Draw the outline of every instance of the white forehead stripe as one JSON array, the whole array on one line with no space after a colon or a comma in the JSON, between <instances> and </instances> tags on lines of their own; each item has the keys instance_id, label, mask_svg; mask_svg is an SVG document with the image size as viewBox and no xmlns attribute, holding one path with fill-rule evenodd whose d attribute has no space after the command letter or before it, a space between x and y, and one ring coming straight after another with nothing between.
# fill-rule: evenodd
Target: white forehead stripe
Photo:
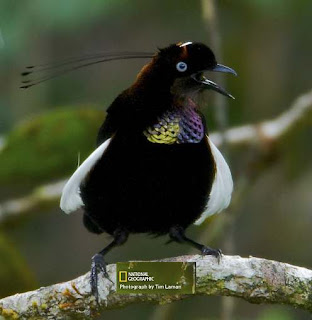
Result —
<instances>
[{"instance_id":1,"label":"white forehead stripe","mask_svg":"<svg viewBox=\"0 0 312 320\"><path fill-rule=\"evenodd\" d=\"M182 47L192 44L192 42L186 42L182 44L179 46Z\"/></svg>"}]
</instances>

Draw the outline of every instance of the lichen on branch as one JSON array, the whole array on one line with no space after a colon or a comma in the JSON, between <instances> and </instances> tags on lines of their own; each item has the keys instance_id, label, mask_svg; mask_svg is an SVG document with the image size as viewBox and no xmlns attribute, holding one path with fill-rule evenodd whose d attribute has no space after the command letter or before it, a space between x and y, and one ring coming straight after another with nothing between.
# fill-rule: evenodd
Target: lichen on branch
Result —
<instances>
[{"instance_id":1,"label":"lichen on branch","mask_svg":"<svg viewBox=\"0 0 312 320\"><path fill-rule=\"evenodd\" d=\"M312 312L312 270L275 261L252 257L244 258L237 256L223 256L219 264L214 257L194 255L192 256L183 256L165 259L160 261L173 261L196 262L196 295L212 295L237 297L253 303L271 303L286 304ZM41 288L37 290L8 297L0 300L0 315L8 319L68 319L72 318L79 319L90 319L94 318L107 309L118 308L137 303L151 303L164 304L188 298L192 295L180 295L138 294L120 295L116 293L116 265L112 264L107 267L110 281L101 276L99 283L99 305L90 291L89 273L67 282Z\"/></svg>"}]
</instances>

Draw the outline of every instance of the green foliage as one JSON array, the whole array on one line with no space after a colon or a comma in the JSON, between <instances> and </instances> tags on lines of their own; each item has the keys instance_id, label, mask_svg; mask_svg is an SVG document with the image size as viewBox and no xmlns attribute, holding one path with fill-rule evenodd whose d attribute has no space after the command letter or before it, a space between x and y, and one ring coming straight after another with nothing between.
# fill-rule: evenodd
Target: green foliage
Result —
<instances>
[{"instance_id":1,"label":"green foliage","mask_svg":"<svg viewBox=\"0 0 312 320\"><path fill-rule=\"evenodd\" d=\"M293 180L297 179L301 176L305 174L308 169L309 163L306 159L307 159L307 154L310 154L312 150L312 146L310 142L310 139L312 131L312 110L311 110L305 114L305 116L296 123L294 129L287 133L279 142L280 152L283 156L283 160L285 165L285 172L288 179Z\"/></svg>"},{"instance_id":2,"label":"green foliage","mask_svg":"<svg viewBox=\"0 0 312 320\"><path fill-rule=\"evenodd\" d=\"M290 320L294 319L291 315L291 313L286 310L279 308L268 308L268 309L261 313L261 315L256 319L259 320Z\"/></svg>"},{"instance_id":3,"label":"green foliage","mask_svg":"<svg viewBox=\"0 0 312 320\"><path fill-rule=\"evenodd\" d=\"M24 260L12 244L10 244L6 237L0 233L0 293L0 297L6 296L10 294L16 293L16 291L26 291L32 289L37 285L32 274Z\"/></svg>"},{"instance_id":4,"label":"green foliage","mask_svg":"<svg viewBox=\"0 0 312 320\"><path fill-rule=\"evenodd\" d=\"M57 1L51 0L39 1L41 0L35 0L31 1L20 2L10 1L4 1L0 2L0 17L3 36L6 44L5 49L1 53L9 59L12 54L16 54L26 44L29 39L34 37L33 32L33 27L40 27L42 31L48 32L52 30L62 33L67 31L85 28L97 22L105 16L108 16L118 12L121 8L131 10L131 3L126 0L94 0L90 2L83 0L68 0L61 3Z\"/></svg>"},{"instance_id":5,"label":"green foliage","mask_svg":"<svg viewBox=\"0 0 312 320\"><path fill-rule=\"evenodd\" d=\"M67 108L42 115L36 117L19 125L8 135L4 149L0 152L0 185L9 185L15 183L46 181L63 177L71 173L77 166L78 153L81 159L85 159L94 148L97 131L104 118L104 114L100 111L89 109L80 109L76 110Z\"/></svg>"},{"instance_id":6,"label":"green foliage","mask_svg":"<svg viewBox=\"0 0 312 320\"><path fill-rule=\"evenodd\" d=\"M82 0L68 0L62 4L62 9L60 10L59 4L52 0L46 0L43 2L39 0L35 0L28 3L27 8L30 11L36 11L36 16L41 18L43 23L53 26L57 26L62 32L66 28L76 28L77 26L81 26L81 16L87 15L89 21L87 22L92 22L95 18L102 17L110 13L115 7L119 7L121 5L125 5L126 1L106 0L93 0L92 3Z\"/></svg>"},{"instance_id":7,"label":"green foliage","mask_svg":"<svg viewBox=\"0 0 312 320\"><path fill-rule=\"evenodd\" d=\"M262 14L268 16L278 17L283 16L289 17L295 15L299 12L303 10L307 10L308 6L312 3L308 0L302 0L298 1L288 0L254 0L249 2L243 1L239 1L243 4L252 8L257 15Z\"/></svg>"}]
</instances>

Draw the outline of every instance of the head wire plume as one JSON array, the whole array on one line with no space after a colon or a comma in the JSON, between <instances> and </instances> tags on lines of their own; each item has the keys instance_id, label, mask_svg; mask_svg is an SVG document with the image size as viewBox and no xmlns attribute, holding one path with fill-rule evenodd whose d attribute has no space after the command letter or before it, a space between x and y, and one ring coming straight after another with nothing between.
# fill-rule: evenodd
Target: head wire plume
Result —
<instances>
[{"instance_id":1,"label":"head wire plume","mask_svg":"<svg viewBox=\"0 0 312 320\"><path fill-rule=\"evenodd\" d=\"M131 59L146 58L152 58L154 55L154 53L148 52L117 52L105 53L101 52L103 53L89 54L83 56L68 58L54 62L36 65L30 65L25 67L26 70L21 73L22 78L35 75L35 76L39 75L34 79L30 79L22 80L20 88L26 89L33 86L75 70L96 64L110 61Z\"/></svg>"}]
</instances>

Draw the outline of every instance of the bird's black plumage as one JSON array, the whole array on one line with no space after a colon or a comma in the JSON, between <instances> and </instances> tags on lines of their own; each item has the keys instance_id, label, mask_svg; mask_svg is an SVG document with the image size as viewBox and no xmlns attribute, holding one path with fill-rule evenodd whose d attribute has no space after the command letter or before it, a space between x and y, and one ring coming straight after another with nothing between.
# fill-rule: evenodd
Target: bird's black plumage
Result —
<instances>
[{"instance_id":1,"label":"bird's black plumage","mask_svg":"<svg viewBox=\"0 0 312 320\"><path fill-rule=\"evenodd\" d=\"M127 130L127 132L118 132L105 152L105 156L100 159L91 171L81 187L81 193L84 205L85 215L85 221L90 217L97 224L94 226L112 235L117 228L121 227L132 233L146 232L160 234L169 232L170 226L179 225L185 228L195 221L204 210L211 187L214 174L214 162L206 139L197 144L175 145L152 144L143 136Z\"/></svg>"},{"instance_id":2,"label":"bird's black plumage","mask_svg":"<svg viewBox=\"0 0 312 320\"><path fill-rule=\"evenodd\" d=\"M220 251L201 245L186 237L183 231L201 216L210 200L208 195L215 196L212 187L217 175L217 161L207 136L204 118L200 112L196 103L197 96L204 88L212 89L231 97L225 90L203 76L203 71L209 70L235 73L232 69L218 64L212 51L202 43L189 43L170 45L169 47L160 50L146 66L142 69L133 85L118 96L108 109L106 119L99 131L97 142L100 149L110 139L107 145L85 171L83 177L79 178L79 193L84 211L84 223L88 230L95 233L109 233L115 240L92 259L91 283L93 291L97 296L97 273L101 271L106 272L103 256L113 247L125 242L129 234L138 233L169 234L171 239L180 242L187 242L201 250L203 254L210 254L220 257ZM64 191L64 198L70 198L69 191Z\"/></svg>"}]
</instances>

